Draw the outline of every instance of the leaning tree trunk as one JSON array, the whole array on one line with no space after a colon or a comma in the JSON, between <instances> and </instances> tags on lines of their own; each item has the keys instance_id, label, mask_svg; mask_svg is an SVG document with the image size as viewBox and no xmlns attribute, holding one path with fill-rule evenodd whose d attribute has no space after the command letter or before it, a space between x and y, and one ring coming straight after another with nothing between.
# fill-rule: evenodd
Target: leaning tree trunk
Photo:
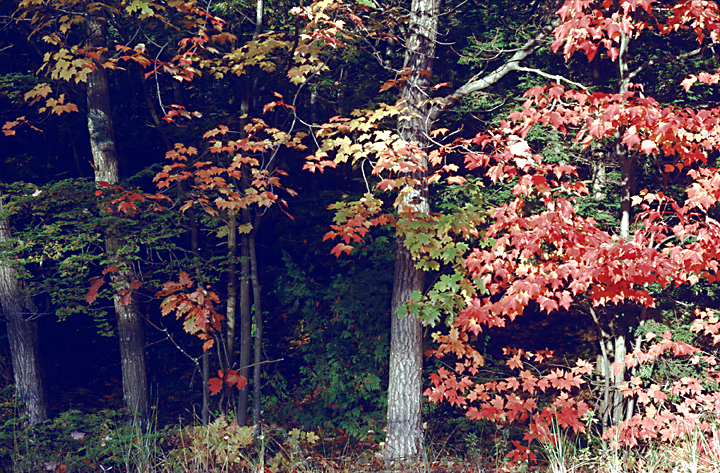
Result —
<instances>
[{"instance_id":1,"label":"leaning tree trunk","mask_svg":"<svg viewBox=\"0 0 720 473\"><path fill-rule=\"evenodd\" d=\"M145 425L148 411L148 391L146 374L144 346L145 342L141 316L138 310L136 299L132 298L129 304L122 304L120 296L116 295L114 301L120 345L124 401L126 406L139 418L141 424ZM100 64L96 63L97 69L88 75L87 90L88 127L95 171L95 181L115 184L119 181L118 158L116 149L108 80L106 73ZM111 274L111 280L116 294L120 291L130 289L130 284L134 278L128 262L117 256L122 246L122 236L117 229L108 229L104 235L106 251L110 258L114 258L120 271ZM87 14L86 25L89 46L96 48L106 48L105 25L97 10Z\"/></svg>"},{"instance_id":2,"label":"leaning tree trunk","mask_svg":"<svg viewBox=\"0 0 720 473\"><path fill-rule=\"evenodd\" d=\"M421 461L424 451L424 439L421 410L422 404L422 373L423 351L422 324L412 313L400 318L398 311L411 300L412 292L424 290L424 272L415 267L415 263L403 237L398 234L391 311L391 340L388 395L387 436L384 455L386 463ZM440 0L413 0L406 47L404 66L412 71L400 92L406 107L398 123L400 135L408 143L417 143L422 151L426 151L430 128L429 111L427 101L436 45L436 37ZM406 196L402 206L411 213L429 214L429 200L424 171L414 174L416 183ZM423 152L422 167L427 167L427 159Z\"/></svg>"},{"instance_id":3,"label":"leaning tree trunk","mask_svg":"<svg viewBox=\"0 0 720 473\"><path fill-rule=\"evenodd\" d=\"M28 418L31 423L41 422L47 419L46 401L41 376L37 322L27 317L35 312L32 296L24 293L22 284L16 271L8 263L0 263L0 304L2 308L2 312L8 323L7 327L15 382L18 399L22 404L22 411ZM6 242L11 236L9 218L1 218L0 223L0 243Z\"/></svg>"}]
</instances>

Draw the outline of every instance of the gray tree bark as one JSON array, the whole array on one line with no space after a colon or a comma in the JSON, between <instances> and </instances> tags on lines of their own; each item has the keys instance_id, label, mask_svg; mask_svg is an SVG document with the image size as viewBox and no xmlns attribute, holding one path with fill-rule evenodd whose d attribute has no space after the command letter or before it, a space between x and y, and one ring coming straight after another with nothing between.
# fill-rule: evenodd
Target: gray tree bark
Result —
<instances>
[{"instance_id":1,"label":"gray tree bark","mask_svg":"<svg viewBox=\"0 0 720 473\"><path fill-rule=\"evenodd\" d=\"M398 312L404 304L410 301L413 291L424 292L424 272L417 268L403 237L398 234L391 311L391 337L387 423L387 434L384 457L386 463L417 462L422 459L424 451L424 437L422 421L422 370L423 354L422 325L420 320L411 314L400 318ZM437 28L439 16L440 0L413 0L405 54L404 66L412 71L401 90L401 96L407 108L398 121L399 135L408 143L417 143L422 152L427 149L431 124L428 103L430 83L436 49ZM430 212L428 190L425 180L426 172L417 172L412 176L418 181L407 194L403 203L408 211L426 214ZM427 158L423 152L422 166L427 170Z\"/></svg>"},{"instance_id":2,"label":"gray tree bark","mask_svg":"<svg viewBox=\"0 0 720 473\"><path fill-rule=\"evenodd\" d=\"M116 314L120 347L124 401L127 408L135 414L142 425L146 425L148 410L148 392L144 348L145 342L141 315L138 310L137 303L133 297L129 304L122 305L120 295L114 295L114 306ZM115 184L119 181L118 158L116 148L107 72L97 63L97 69L88 75L87 90L88 127L95 171L95 181ZM120 272L111 273L111 282L116 293L129 288L134 278L128 264L118 254L122 247L122 236L113 229L109 229L104 236L106 252L112 258L116 258ZM86 15L86 30L89 46L97 48L106 48L105 23L97 10Z\"/></svg>"},{"instance_id":3,"label":"gray tree bark","mask_svg":"<svg viewBox=\"0 0 720 473\"><path fill-rule=\"evenodd\" d=\"M22 405L22 411L28 418L31 423L41 422L47 419L47 408L41 373L37 322L28 318L35 313L35 309L32 296L25 293L22 283L16 271L10 265L0 262L0 306L8 324L7 328L15 383L18 399ZM11 236L10 222L8 218L1 218L0 223L0 242L6 242Z\"/></svg>"}]
</instances>

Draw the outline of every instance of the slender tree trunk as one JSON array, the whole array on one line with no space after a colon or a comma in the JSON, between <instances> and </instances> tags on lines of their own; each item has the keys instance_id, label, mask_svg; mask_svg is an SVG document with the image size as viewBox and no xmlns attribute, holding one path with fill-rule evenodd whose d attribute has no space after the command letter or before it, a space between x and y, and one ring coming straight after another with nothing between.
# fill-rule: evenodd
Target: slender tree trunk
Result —
<instances>
[{"instance_id":1,"label":"slender tree trunk","mask_svg":"<svg viewBox=\"0 0 720 473\"><path fill-rule=\"evenodd\" d=\"M205 350L202 355L202 396L203 398L201 410L201 419L203 425L208 425L209 421L210 407L210 396L208 384L210 377L210 350ZM193 209L189 208L187 213L190 225L191 249L194 256L194 264L196 281L199 288L203 284L202 275L198 261L199 255L199 240L197 224L197 217Z\"/></svg>"},{"instance_id":2,"label":"slender tree trunk","mask_svg":"<svg viewBox=\"0 0 720 473\"><path fill-rule=\"evenodd\" d=\"M28 418L31 423L41 422L47 419L47 409L41 374L37 321L28 319L35 311L32 295L25 294L20 277L11 266L0 262L0 304L2 308L2 312L8 323L7 327L16 389L19 401L22 405L22 411ZM0 223L0 242L4 243L11 237L9 218L1 218Z\"/></svg>"},{"instance_id":3,"label":"slender tree trunk","mask_svg":"<svg viewBox=\"0 0 720 473\"><path fill-rule=\"evenodd\" d=\"M234 365L235 334L236 324L237 294L237 267L236 263L237 257L237 213L231 212L228 221L228 230L227 253L228 262L227 281L227 299L226 308L227 334L225 360L225 365L230 370Z\"/></svg>"},{"instance_id":4,"label":"slender tree trunk","mask_svg":"<svg viewBox=\"0 0 720 473\"><path fill-rule=\"evenodd\" d=\"M228 229L227 252L228 267L226 275L227 281L226 322L226 339L224 345L224 355L222 358L222 369L233 369L235 365L234 360L235 341L237 302L237 266L236 262L237 258L237 215L233 210L228 217ZM235 402L232 394L233 388L228 385L224 385L220 401L220 408L222 412L227 413Z\"/></svg>"},{"instance_id":5,"label":"slender tree trunk","mask_svg":"<svg viewBox=\"0 0 720 473\"><path fill-rule=\"evenodd\" d=\"M258 233L262 216L258 213L254 219L252 231L249 236L249 255L251 270L250 272L253 292L255 328L254 346L253 391L253 415L254 435L256 438L262 435L262 413L261 409L262 389L262 351L263 329L262 307L261 300L261 286L259 281L258 266L258 261L256 249L256 237Z\"/></svg>"},{"instance_id":6,"label":"slender tree trunk","mask_svg":"<svg viewBox=\"0 0 720 473\"><path fill-rule=\"evenodd\" d=\"M387 436L384 455L386 463L421 461L424 451L424 437L422 421L422 380L423 342L421 321L413 315L398 317L398 310L409 301L414 291L424 292L424 273L417 268L402 236L398 234L391 311L391 340L388 395ZM423 151L427 151L428 135L431 126L427 101L436 47L436 38L440 0L413 0L406 47L404 66L412 71L400 92L407 106L398 123L400 135L407 143L416 142ZM407 195L403 205L412 212L429 214L428 188L425 179L426 172L414 174L418 182ZM421 165L427 168L427 158L423 156Z\"/></svg>"},{"instance_id":7,"label":"slender tree trunk","mask_svg":"<svg viewBox=\"0 0 720 473\"><path fill-rule=\"evenodd\" d=\"M620 128L615 145L615 152L621 171L621 192L620 201L621 207L620 230L620 238L627 239L630 235L632 177L634 170L634 159L622 142L622 136L625 130ZM612 375L613 388L611 405L612 413L612 424L616 425L624 419L624 397L618 388L625 381L625 366L624 359L627 352L627 340L625 331L622 327L626 324L613 323L614 345L614 362L619 363L622 368L619 373ZM627 56L630 38L622 32L618 60L619 82L619 93L627 91L629 83L629 71L627 61ZM618 317L627 317L630 315L619 313Z\"/></svg>"},{"instance_id":8,"label":"slender tree trunk","mask_svg":"<svg viewBox=\"0 0 720 473\"><path fill-rule=\"evenodd\" d=\"M251 330L252 322L250 288L250 245L249 236L246 232L241 235L241 253L240 298L241 302L240 331L240 374L249 381L251 353ZM249 392L250 388L249 383L239 392L238 401L238 411L237 415L238 423L244 426L247 421L247 417L249 402ZM250 224L250 212L247 208L242 211L242 221L243 225Z\"/></svg>"},{"instance_id":9,"label":"slender tree trunk","mask_svg":"<svg viewBox=\"0 0 720 473\"><path fill-rule=\"evenodd\" d=\"M143 325L136 302L133 298L129 304L123 305L120 296L115 295L114 300L120 345L124 400L127 407L138 416L141 424L146 425L148 410L148 392L145 362ZM88 127L94 164L96 181L115 184L119 181L118 160L116 148L108 81L106 71L97 63L97 69L88 75L87 86ZM116 256L122 247L122 238L115 229L108 229L105 235L105 243L106 251L111 258L116 257L120 271L110 275L116 293L129 288L133 278L132 272L127 262ZM106 48L105 26L97 10L87 14L86 25L89 47Z\"/></svg>"}]
</instances>

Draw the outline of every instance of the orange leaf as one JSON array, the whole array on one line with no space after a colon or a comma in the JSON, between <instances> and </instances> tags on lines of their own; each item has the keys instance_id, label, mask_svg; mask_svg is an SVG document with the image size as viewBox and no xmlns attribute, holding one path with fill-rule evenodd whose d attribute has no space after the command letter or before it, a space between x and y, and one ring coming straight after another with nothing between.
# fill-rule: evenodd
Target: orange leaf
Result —
<instances>
[{"instance_id":1,"label":"orange leaf","mask_svg":"<svg viewBox=\"0 0 720 473\"><path fill-rule=\"evenodd\" d=\"M218 378L213 378L209 379L208 384L209 391L211 395L217 395L222 389L222 379Z\"/></svg>"}]
</instances>

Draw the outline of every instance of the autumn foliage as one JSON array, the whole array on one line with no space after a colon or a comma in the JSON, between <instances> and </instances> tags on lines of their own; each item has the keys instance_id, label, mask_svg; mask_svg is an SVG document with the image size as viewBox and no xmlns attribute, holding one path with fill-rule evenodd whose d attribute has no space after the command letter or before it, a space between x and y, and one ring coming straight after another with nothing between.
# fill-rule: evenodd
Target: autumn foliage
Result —
<instances>
[{"instance_id":1,"label":"autumn foliage","mask_svg":"<svg viewBox=\"0 0 720 473\"><path fill-rule=\"evenodd\" d=\"M710 213L720 198L720 180L716 169L708 167L708 154L720 146L718 120L720 109L665 106L643 93L643 87L627 83L619 94L570 89L555 83L527 90L524 105L498 127L473 137L440 144L426 157L415 143L407 143L382 123L399 114L404 104L382 105L371 111L355 111L352 118L337 117L321 127L322 148L307 158L306 169L313 172L348 161L363 165L370 160L372 174L380 178L376 188L385 191L403 189L396 197L392 213L370 191L358 201L335 204L335 223L324 239L338 239L333 254L350 253L372 226L391 224L404 236L420 268L445 267L451 272L423 298L415 296L407 309L435 325L438 311L449 311L451 323L449 334L433 334L437 347L429 352L446 365L431 376L432 386L425 393L431 401L461 406L472 419L490 419L501 424L528 423L527 442L548 440L553 422L576 433L584 432L591 407L577 396L594 369L582 359L569 368L541 368L551 353L506 349L511 376L497 380L482 380L478 374L485 361L473 347L473 335L515 319L533 302L544 312L632 303L649 308L656 307L652 288L668 289L700 282L717 283L720 257L720 224ZM684 198L645 190L630 201L636 212L632 231L626 239L601 227L592 217L578 214L575 203L589 191L572 166L545 162L525 139L536 126L555 129L584 149L599 141L615 143L626 153L648 155L660 174L683 173L687 182ZM638 412L604 433L606 439L628 446L657 439L669 442L697 428L707 430L709 417L720 415L719 394L706 392L706 381L717 381L715 357L677 340L668 332L649 336L625 359L625 366L614 366L615 374L663 356L685 357L693 364L703 363L705 379L683 378L669 386L647 385L635 375L619 388L626 398L637 399ZM695 33L699 43L717 38L720 27L717 4L703 1L680 2L658 11L657 1L597 2L574 0L565 2L558 11L563 23L555 29L554 49L568 58L582 50L590 61L601 50L613 60L621 60L621 42L650 29L661 36L689 30ZM424 172L428 181L469 188L471 175L484 185L511 185L513 198L505 204L480 211L476 206L459 211L449 220L408 210L403 203L416 171ZM711 311L698 307L694 329L717 338L718 319ZM694 83L718 84L718 72L693 74L677 86L688 90ZM515 459L534 457L528 446L516 443ZM439 309L433 298L441 296L456 306ZM447 158L461 154L465 170ZM531 371L529 363L540 366L540 371ZM422 157L427 158L428 169L422 168ZM448 130L436 130L435 137Z\"/></svg>"}]
</instances>

